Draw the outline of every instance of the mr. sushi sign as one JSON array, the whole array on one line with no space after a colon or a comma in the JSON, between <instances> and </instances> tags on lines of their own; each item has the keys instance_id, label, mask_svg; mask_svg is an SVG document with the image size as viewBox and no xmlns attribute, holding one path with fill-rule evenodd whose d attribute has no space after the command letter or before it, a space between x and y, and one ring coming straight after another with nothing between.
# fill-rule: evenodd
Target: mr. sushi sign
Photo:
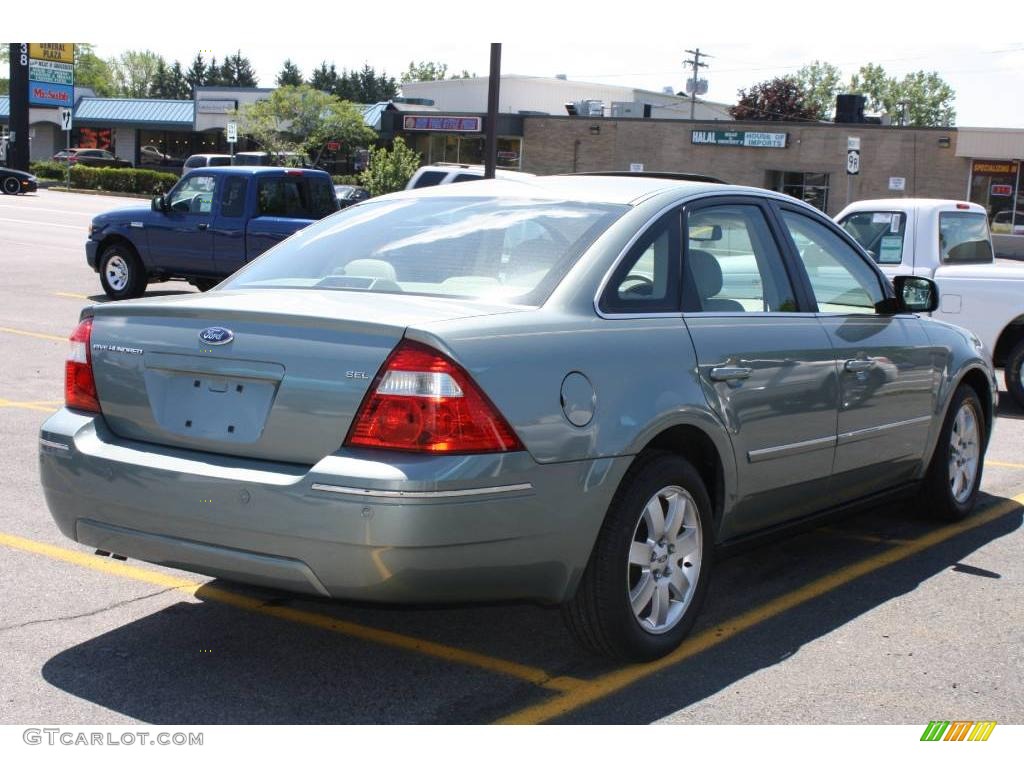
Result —
<instances>
[{"instance_id":1,"label":"mr. sushi sign","mask_svg":"<svg viewBox=\"0 0 1024 768\"><path fill-rule=\"evenodd\" d=\"M30 43L28 65L29 73L29 103L33 105L71 107L74 101L74 43Z\"/></svg>"}]
</instances>

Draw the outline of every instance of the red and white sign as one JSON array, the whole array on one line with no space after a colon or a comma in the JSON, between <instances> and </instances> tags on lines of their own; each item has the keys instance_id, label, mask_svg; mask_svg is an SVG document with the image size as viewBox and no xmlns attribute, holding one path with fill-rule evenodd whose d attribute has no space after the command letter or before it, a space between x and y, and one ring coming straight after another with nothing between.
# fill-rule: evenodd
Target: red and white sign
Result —
<instances>
[{"instance_id":1,"label":"red and white sign","mask_svg":"<svg viewBox=\"0 0 1024 768\"><path fill-rule=\"evenodd\" d=\"M1013 186L1009 184L992 184L990 191L990 195L994 197L1010 197L1013 193Z\"/></svg>"},{"instance_id":2,"label":"red and white sign","mask_svg":"<svg viewBox=\"0 0 1024 768\"><path fill-rule=\"evenodd\" d=\"M333 152L337 152L341 147L340 142L336 141L329 141L326 145L327 150Z\"/></svg>"}]
</instances>

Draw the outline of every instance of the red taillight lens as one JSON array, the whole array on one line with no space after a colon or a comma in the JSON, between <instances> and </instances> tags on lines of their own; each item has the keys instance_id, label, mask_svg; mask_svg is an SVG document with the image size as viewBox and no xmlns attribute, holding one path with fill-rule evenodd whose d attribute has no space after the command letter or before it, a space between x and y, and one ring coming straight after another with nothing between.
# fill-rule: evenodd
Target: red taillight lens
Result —
<instances>
[{"instance_id":1,"label":"red taillight lens","mask_svg":"<svg viewBox=\"0 0 1024 768\"><path fill-rule=\"evenodd\" d=\"M358 411L345 442L346 446L371 447L434 453L485 453L523 450L523 446L510 426L464 369L433 348L408 340L401 342L386 360Z\"/></svg>"},{"instance_id":2,"label":"red taillight lens","mask_svg":"<svg viewBox=\"0 0 1024 768\"><path fill-rule=\"evenodd\" d=\"M70 408L97 413L101 411L97 395L91 364L91 342L92 318L86 318L76 328L69 339L70 344L65 371L65 405Z\"/></svg>"}]
</instances>

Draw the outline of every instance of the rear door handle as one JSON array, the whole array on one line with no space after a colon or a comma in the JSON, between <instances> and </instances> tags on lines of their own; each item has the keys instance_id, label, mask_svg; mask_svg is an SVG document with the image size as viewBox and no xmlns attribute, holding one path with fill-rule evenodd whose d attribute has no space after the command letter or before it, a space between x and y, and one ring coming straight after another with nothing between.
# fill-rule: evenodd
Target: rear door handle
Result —
<instances>
[{"instance_id":1,"label":"rear door handle","mask_svg":"<svg viewBox=\"0 0 1024 768\"><path fill-rule=\"evenodd\" d=\"M876 363L875 359L871 358L860 358L856 359L847 360L844 365L845 370L854 373L866 371L874 367Z\"/></svg>"},{"instance_id":2,"label":"rear door handle","mask_svg":"<svg viewBox=\"0 0 1024 768\"><path fill-rule=\"evenodd\" d=\"M723 381L740 380L748 378L752 372L752 368L748 367L728 366L712 368L710 374L710 378L714 381Z\"/></svg>"},{"instance_id":3,"label":"rear door handle","mask_svg":"<svg viewBox=\"0 0 1024 768\"><path fill-rule=\"evenodd\" d=\"M197 225L197 229L200 230L207 230L209 225L206 223L200 223L198 224Z\"/></svg>"}]
</instances>

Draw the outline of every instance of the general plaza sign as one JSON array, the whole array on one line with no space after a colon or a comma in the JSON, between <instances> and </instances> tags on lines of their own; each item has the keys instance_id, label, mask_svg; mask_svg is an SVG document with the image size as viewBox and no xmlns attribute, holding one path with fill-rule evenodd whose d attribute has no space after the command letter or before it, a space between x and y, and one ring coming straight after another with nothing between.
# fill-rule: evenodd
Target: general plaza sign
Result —
<instances>
[{"instance_id":1,"label":"general plaza sign","mask_svg":"<svg viewBox=\"0 0 1024 768\"><path fill-rule=\"evenodd\" d=\"M448 116L441 115L435 116L420 116L406 115L403 119L403 130L410 131L455 132L466 133L482 131L482 118L478 116L470 117Z\"/></svg>"},{"instance_id":2,"label":"general plaza sign","mask_svg":"<svg viewBox=\"0 0 1024 768\"><path fill-rule=\"evenodd\" d=\"M761 148L786 148L788 140L788 133L778 133L743 131L707 131L693 130L691 136L692 145L708 145Z\"/></svg>"}]
</instances>

